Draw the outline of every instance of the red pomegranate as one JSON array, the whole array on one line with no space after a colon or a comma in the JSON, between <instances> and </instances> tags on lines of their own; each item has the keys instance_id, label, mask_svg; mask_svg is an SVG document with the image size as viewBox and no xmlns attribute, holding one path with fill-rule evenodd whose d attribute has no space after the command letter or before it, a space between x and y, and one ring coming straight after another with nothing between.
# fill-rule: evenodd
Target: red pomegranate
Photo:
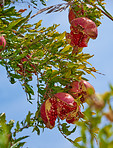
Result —
<instances>
[{"instance_id":1,"label":"red pomegranate","mask_svg":"<svg viewBox=\"0 0 113 148\"><path fill-rule=\"evenodd\" d=\"M0 36L0 51L4 50L6 45L6 41L4 37L2 36Z\"/></svg>"},{"instance_id":2,"label":"red pomegranate","mask_svg":"<svg viewBox=\"0 0 113 148\"><path fill-rule=\"evenodd\" d=\"M74 32L73 29L70 33L66 33L66 39L69 44L74 47L76 46L79 47L87 47L87 44L89 40L89 36L86 36L88 35L81 33L83 32Z\"/></svg>"},{"instance_id":3,"label":"red pomegranate","mask_svg":"<svg viewBox=\"0 0 113 148\"><path fill-rule=\"evenodd\" d=\"M41 106L40 110L41 116L42 119L48 128L52 129L55 125L55 121L57 117L57 116L62 120L66 119L68 123L74 123L74 121L76 121L81 117L76 114L79 112L79 107L72 96L70 94L61 92L62 93L56 93L52 98L48 98Z\"/></svg>"},{"instance_id":4,"label":"red pomegranate","mask_svg":"<svg viewBox=\"0 0 113 148\"><path fill-rule=\"evenodd\" d=\"M76 112L73 112L69 113L66 119L66 122L70 124L71 122L71 124L75 124L79 119L84 117L83 113L81 112L80 105L78 109Z\"/></svg>"},{"instance_id":5,"label":"red pomegranate","mask_svg":"<svg viewBox=\"0 0 113 148\"><path fill-rule=\"evenodd\" d=\"M71 24L74 31L75 32L78 30L84 34L85 34L91 38L94 39L96 39L98 34L97 28L95 23L91 20L85 17L80 17L78 18L77 18L71 21Z\"/></svg>"},{"instance_id":6,"label":"red pomegranate","mask_svg":"<svg viewBox=\"0 0 113 148\"><path fill-rule=\"evenodd\" d=\"M46 124L47 128L48 128L52 129L55 125L55 121L57 117L57 101L55 97L51 97L53 98L50 98L46 100L45 101L41 106L40 110L41 116L42 119L45 124Z\"/></svg>"},{"instance_id":7,"label":"red pomegranate","mask_svg":"<svg viewBox=\"0 0 113 148\"><path fill-rule=\"evenodd\" d=\"M66 119L68 114L72 112L75 112L77 109L77 104L74 99L70 94L61 92L62 93L58 93L54 95L57 99L57 107L58 117L62 120Z\"/></svg>"},{"instance_id":8,"label":"red pomegranate","mask_svg":"<svg viewBox=\"0 0 113 148\"><path fill-rule=\"evenodd\" d=\"M76 15L73 9L71 8L70 7L68 17L70 24L72 20L76 18Z\"/></svg>"},{"instance_id":9,"label":"red pomegranate","mask_svg":"<svg viewBox=\"0 0 113 148\"><path fill-rule=\"evenodd\" d=\"M79 10L77 10L77 11L72 8L69 9L69 12L68 17L70 24L72 20L76 18L80 15L83 15L84 13L84 11L82 7L78 7L81 9Z\"/></svg>"},{"instance_id":10,"label":"red pomegranate","mask_svg":"<svg viewBox=\"0 0 113 148\"><path fill-rule=\"evenodd\" d=\"M83 103L86 102L87 99L92 97L95 93L95 90L93 86L88 82L84 80L79 80L81 81L73 81L72 84L71 82L69 86L67 86L65 87L69 89L68 92L75 98L76 98L80 97L80 101Z\"/></svg>"}]
</instances>

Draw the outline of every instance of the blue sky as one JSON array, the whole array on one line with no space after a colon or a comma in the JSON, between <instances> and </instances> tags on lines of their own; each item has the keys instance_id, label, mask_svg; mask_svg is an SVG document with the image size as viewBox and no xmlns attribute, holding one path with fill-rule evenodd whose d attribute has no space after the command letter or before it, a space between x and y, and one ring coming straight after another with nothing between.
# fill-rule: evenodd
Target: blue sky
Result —
<instances>
[{"instance_id":1,"label":"blue sky","mask_svg":"<svg viewBox=\"0 0 113 148\"><path fill-rule=\"evenodd\" d=\"M94 87L96 91L97 92L102 93L109 90L109 86L108 85L109 83L113 84L113 22L105 16L103 16L102 23L98 29L98 38L95 40L90 40L88 44L88 47L84 49L84 52L92 54L94 54L94 56L90 61L91 64L102 73L106 75L104 76L99 74L95 74L96 78L96 79L89 75L85 77L89 79L89 81ZM25 94L22 88L18 82L17 83L13 85L9 83L5 69L1 66L0 67L0 112L5 112L8 120L12 119L16 121L21 120L27 115L28 111L35 112L36 110L36 102L35 100L33 105L32 105L27 102ZM31 130L26 130L21 134L26 135L31 135L31 138L26 139L27 143L24 147L24 148L28 147L29 148L60 148L73 148L73 145L66 140L59 132L55 126L55 128L51 130L47 128L43 134L42 132L40 136L39 136L34 133L31 134ZM46 15L45 13L39 15L32 19L31 22L33 21L37 22L41 19L43 20L42 25L47 27L53 24L53 23L60 24L62 25L56 29L60 32L66 31L69 32L69 28L68 15L68 10L60 13L55 13ZM106 8L113 16L113 1L109 0L105 0L106 4L107 2ZM48 5L51 5L57 3L61 3L61 1L60 0L56 1L56 0L54 2L52 0L48 1ZM71 136L76 139L77 132L76 132Z\"/></svg>"}]
</instances>

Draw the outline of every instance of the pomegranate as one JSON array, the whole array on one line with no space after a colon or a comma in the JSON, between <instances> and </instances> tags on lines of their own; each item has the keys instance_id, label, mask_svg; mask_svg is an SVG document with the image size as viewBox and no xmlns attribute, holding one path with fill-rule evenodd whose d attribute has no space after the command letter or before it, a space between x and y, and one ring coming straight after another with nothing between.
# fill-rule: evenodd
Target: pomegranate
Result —
<instances>
[{"instance_id":1,"label":"pomegranate","mask_svg":"<svg viewBox=\"0 0 113 148\"><path fill-rule=\"evenodd\" d=\"M78 109L76 112L72 112L70 115L69 113L66 119L67 124L68 123L75 124L79 119L84 117L83 113L81 112L80 105Z\"/></svg>"},{"instance_id":2,"label":"pomegranate","mask_svg":"<svg viewBox=\"0 0 113 148\"><path fill-rule=\"evenodd\" d=\"M66 39L69 44L74 47L76 46L79 47L87 47L87 44L89 40L89 37L85 34L84 34L81 32L76 32L76 33L73 31L69 32L71 33L66 33Z\"/></svg>"},{"instance_id":3,"label":"pomegranate","mask_svg":"<svg viewBox=\"0 0 113 148\"><path fill-rule=\"evenodd\" d=\"M80 97L80 101L83 103L86 102L87 99L92 97L95 93L94 87L88 82L84 80L79 80L81 81L74 81L71 83L69 83L71 84L65 87L69 89L68 92L75 98L76 98Z\"/></svg>"},{"instance_id":4,"label":"pomegranate","mask_svg":"<svg viewBox=\"0 0 113 148\"><path fill-rule=\"evenodd\" d=\"M76 15L73 9L71 8L70 7L68 17L70 24L72 20L76 18Z\"/></svg>"},{"instance_id":5,"label":"pomegranate","mask_svg":"<svg viewBox=\"0 0 113 148\"><path fill-rule=\"evenodd\" d=\"M98 34L97 28L95 23L91 20L85 17L80 17L78 18L77 18L71 21L72 29L73 27L74 32L77 32L77 30L83 33L84 34L85 34L91 38L94 39L96 39Z\"/></svg>"},{"instance_id":6,"label":"pomegranate","mask_svg":"<svg viewBox=\"0 0 113 148\"><path fill-rule=\"evenodd\" d=\"M105 103L103 98L102 98L101 94L99 94L95 93L97 94L93 95L92 99L89 100L88 103L92 109L99 110L99 111L103 109L105 107Z\"/></svg>"},{"instance_id":7,"label":"pomegranate","mask_svg":"<svg viewBox=\"0 0 113 148\"><path fill-rule=\"evenodd\" d=\"M46 124L47 128L48 128L52 129L55 125L55 121L57 117L57 101L55 97L51 97L53 98L49 98L46 100L45 101L41 106L40 110L41 116L42 119L45 124Z\"/></svg>"},{"instance_id":8,"label":"pomegranate","mask_svg":"<svg viewBox=\"0 0 113 148\"><path fill-rule=\"evenodd\" d=\"M79 16L84 14L84 12L83 8L79 7L81 9L77 11L71 8L70 7L68 17L70 24L71 22L71 21Z\"/></svg>"},{"instance_id":9,"label":"pomegranate","mask_svg":"<svg viewBox=\"0 0 113 148\"><path fill-rule=\"evenodd\" d=\"M72 112L76 112L77 108L77 104L74 99L70 94L61 92L62 93L58 93L54 95L57 99L57 105L58 117L62 120L66 119L67 115Z\"/></svg>"},{"instance_id":10,"label":"pomegranate","mask_svg":"<svg viewBox=\"0 0 113 148\"><path fill-rule=\"evenodd\" d=\"M6 45L6 41L4 37L2 36L0 36L0 51L4 50Z\"/></svg>"},{"instance_id":11,"label":"pomegranate","mask_svg":"<svg viewBox=\"0 0 113 148\"><path fill-rule=\"evenodd\" d=\"M66 33L66 39L68 43L72 46L73 46L73 49L72 54L76 53L77 54L83 47L87 47L88 42L90 38L95 39L96 39L98 33L97 30L96 24L91 20L85 17L78 17L80 18L76 18L71 21L71 25L70 27L71 31L70 33ZM74 10L69 10L72 11Z\"/></svg>"},{"instance_id":12,"label":"pomegranate","mask_svg":"<svg viewBox=\"0 0 113 148\"><path fill-rule=\"evenodd\" d=\"M42 104L40 109L41 117L44 122L48 128L52 129L55 125L55 121L58 116L61 120L67 119L65 120L69 123L70 123L74 124L76 120L77 122L79 118L81 118L80 114L81 114L79 106L77 104L74 99L70 94L61 92L62 93L55 93L53 97L49 98Z\"/></svg>"}]
</instances>

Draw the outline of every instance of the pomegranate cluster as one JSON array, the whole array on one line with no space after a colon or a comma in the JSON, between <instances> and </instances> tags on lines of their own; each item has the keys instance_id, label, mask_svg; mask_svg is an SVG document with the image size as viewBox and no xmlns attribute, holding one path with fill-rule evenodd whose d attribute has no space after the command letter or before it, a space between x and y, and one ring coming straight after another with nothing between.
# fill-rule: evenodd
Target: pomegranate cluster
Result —
<instances>
[{"instance_id":1,"label":"pomegranate cluster","mask_svg":"<svg viewBox=\"0 0 113 148\"><path fill-rule=\"evenodd\" d=\"M80 10L75 13L73 9L71 8L69 11L69 21L71 25L70 28L71 32L70 33L66 33L66 39L69 44L73 47L73 54L76 53L78 53L78 50L84 48L82 47L87 47L88 42L90 38L95 39L97 38L98 33L96 24L90 19L86 17L77 17L76 13L78 13L82 15L83 13L84 15L84 13L83 9Z\"/></svg>"},{"instance_id":2,"label":"pomegranate cluster","mask_svg":"<svg viewBox=\"0 0 113 148\"><path fill-rule=\"evenodd\" d=\"M55 125L56 118L58 117L62 120L66 119L66 122L70 124L70 123L74 124L81 118L83 118L83 113L81 111L80 106L80 102L82 103L86 102L86 100L91 98L95 93L95 91L92 85L86 81L85 80L82 80L78 81L74 81L72 82L68 85L66 87L67 92L62 92L54 94L51 98L46 99L42 105L41 106L40 111L41 117L43 121L46 125L46 127L52 129ZM76 99L78 99L79 97L80 99L79 103L77 103Z\"/></svg>"}]
</instances>

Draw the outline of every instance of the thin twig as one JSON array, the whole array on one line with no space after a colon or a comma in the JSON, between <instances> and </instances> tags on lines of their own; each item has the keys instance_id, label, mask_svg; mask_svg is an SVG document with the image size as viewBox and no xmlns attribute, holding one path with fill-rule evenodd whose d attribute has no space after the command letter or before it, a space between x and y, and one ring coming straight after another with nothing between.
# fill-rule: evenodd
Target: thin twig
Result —
<instances>
[{"instance_id":1,"label":"thin twig","mask_svg":"<svg viewBox=\"0 0 113 148\"><path fill-rule=\"evenodd\" d=\"M37 98L37 109L38 111L39 103L39 82L38 73L36 73L37 77L37 86L38 90L37 93L38 91Z\"/></svg>"},{"instance_id":2,"label":"thin twig","mask_svg":"<svg viewBox=\"0 0 113 148\"><path fill-rule=\"evenodd\" d=\"M43 74L42 73L37 67L34 63L32 63L30 59L26 56L25 57L36 69L41 75L42 77Z\"/></svg>"},{"instance_id":3,"label":"thin twig","mask_svg":"<svg viewBox=\"0 0 113 148\"><path fill-rule=\"evenodd\" d=\"M110 19L113 21L113 17L110 16L105 12L97 6L95 4L95 7L99 10Z\"/></svg>"},{"instance_id":4,"label":"thin twig","mask_svg":"<svg viewBox=\"0 0 113 148\"><path fill-rule=\"evenodd\" d=\"M94 4L91 2L87 3L95 7L99 10L110 19L113 21L113 17L112 17L109 15L104 11L95 4ZM97 1L98 1L99 0L97 0ZM84 2L83 1L83 3L84 3Z\"/></svg>"},{"instance_id":5,"label":"thin twig","mask_svg":"<svg viewBox=\"0 0 113 148\"><path fill-rule=\"evenodd\" d=\"M63 3L61 4L53 5L39 10L37 13L30 17L27 21L28 21L33 18L37 15L42 13L43 12L48 10L52 8L55 9L56 9L61 6L64 5L66 5L66 9L71 3Z\"/></svg>"},{"instance_id":6,"label":"thin twig","mask_svg":"<svg viewBox=\"0 0 113 148\"><path fill-rule=\"evenodd\" d=\"M53 5L46 8L41 9L37 13L30 17L28 20L28 21L33 18L37 15L39 14L50 9L53 8L52 10L50 10L50 12L55 12L55 11L53 11L54 9L58 9L58 7L62 6L62 5L66 5L65 9L64 10L68 7L68 6L73 4L73 2L63 3L62 4ZM113 17L112 17L109 15L104 11L96 5L90 2L88 3L89 4L97 8L99 10L110 19L113 21ZM60 9L59 9L60 12ZM57 11L56 11L57 12ZM48 12L47 12L48 13Z\"/></svg>"}]
</instances>

